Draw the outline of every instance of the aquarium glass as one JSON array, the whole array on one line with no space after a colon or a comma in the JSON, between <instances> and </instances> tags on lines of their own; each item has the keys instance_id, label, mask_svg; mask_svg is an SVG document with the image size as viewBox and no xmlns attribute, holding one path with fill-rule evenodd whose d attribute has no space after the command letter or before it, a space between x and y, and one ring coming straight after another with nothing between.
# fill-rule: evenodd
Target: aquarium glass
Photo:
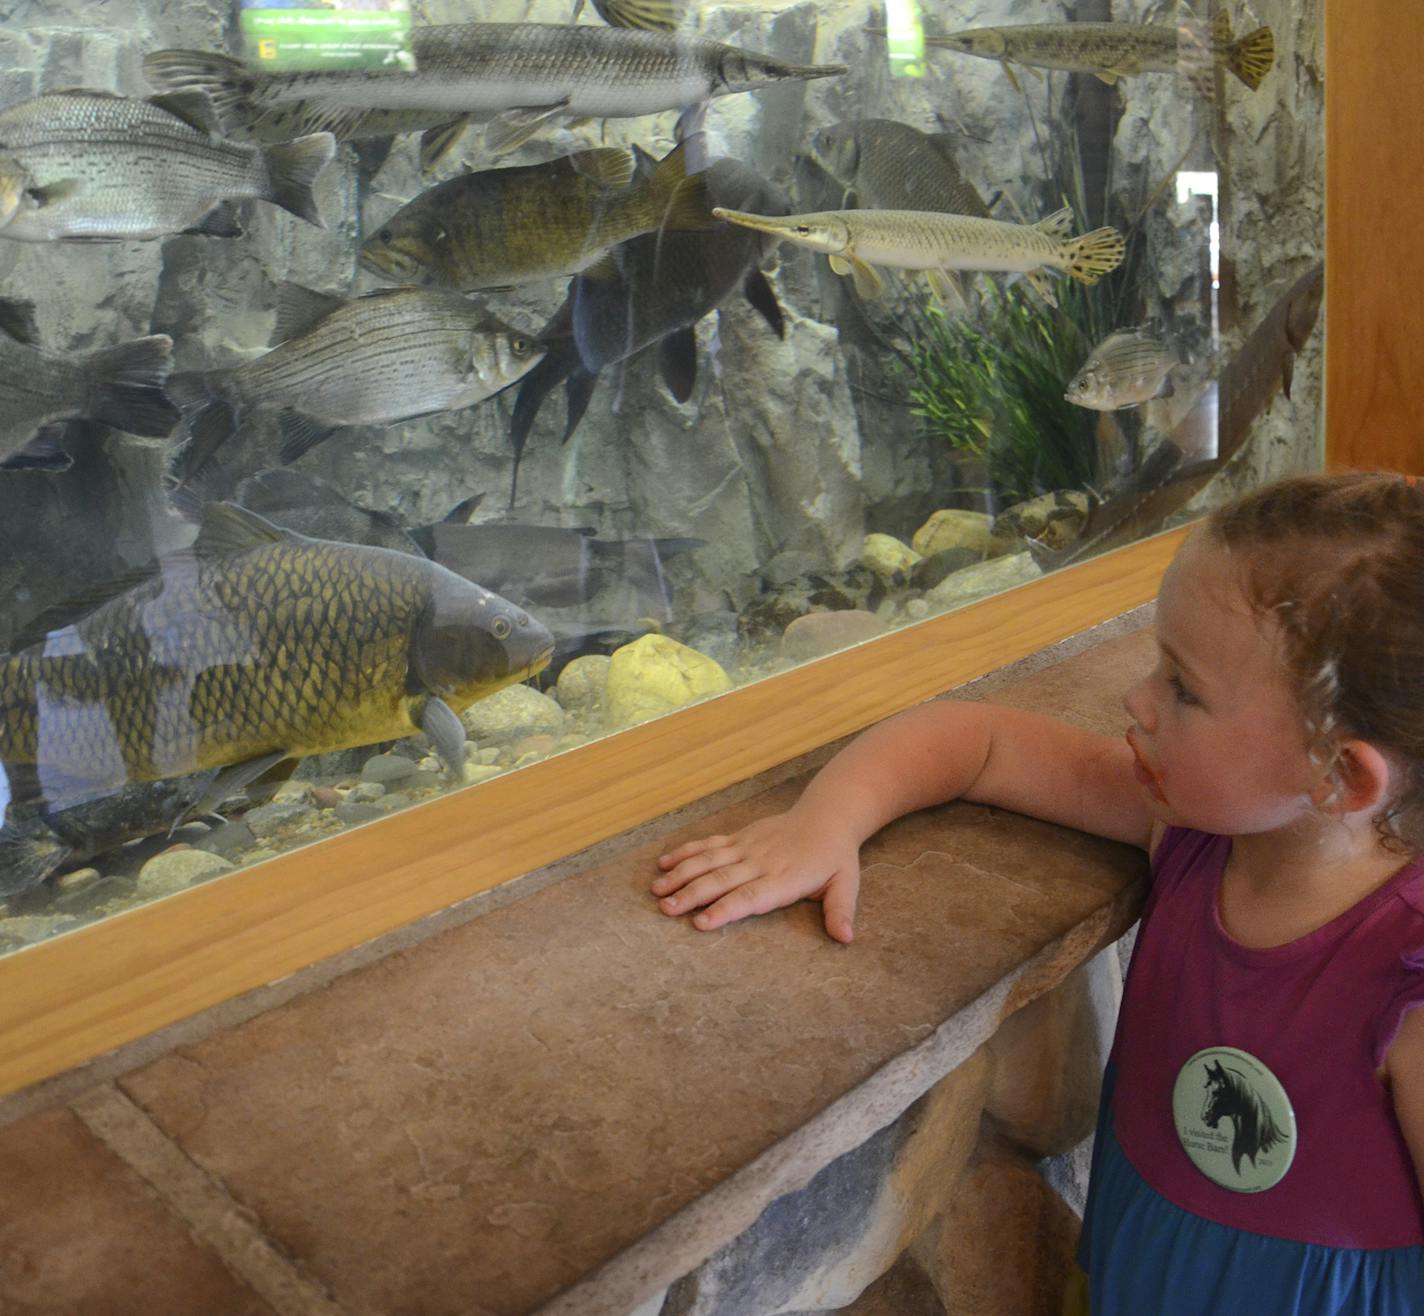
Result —
<instances>
[{"instance_id":1,"label":"aquarium glass","mask_svg":"<svg viewBox=\"0 0 1424 1316\"><path fill-rule=\"evenodd\" d=\"M1321 0L1200 0L1192 7L1127 0L699 4L694 0L547 0L470 8L438 0L258 5L246 0L0 0L0 743L6 811L0 838L0 952L7 952L538 760L1028 581L1185 520L1237 490L1321 460L1323 154Z\"/></svg>"}]
</instances>

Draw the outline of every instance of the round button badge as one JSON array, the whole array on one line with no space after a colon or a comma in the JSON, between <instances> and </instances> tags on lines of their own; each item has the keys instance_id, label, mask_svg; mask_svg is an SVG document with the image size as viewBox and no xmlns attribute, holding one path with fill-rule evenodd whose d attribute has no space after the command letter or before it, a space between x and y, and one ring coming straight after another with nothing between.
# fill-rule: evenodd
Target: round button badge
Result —
<instances>
[{"instance_id":1,"label":"round button badge","mask_svg":"<svg viewBox=\"0 0 1424 1316\"><path fill-rule=\"evenodd\" d=\"M1276 1185L1288 1171L1295 1155L1297 1133L1293 1109L1283 1085L1263 1063L1245 1051L1230 1047L1209 1047L1194 1054L1180 1070L1173 1092L1173 1117L1179 1140L1194 1165L1214 1183L1236 1192L1260 1192Z\"/></svg>"}]
</instances>

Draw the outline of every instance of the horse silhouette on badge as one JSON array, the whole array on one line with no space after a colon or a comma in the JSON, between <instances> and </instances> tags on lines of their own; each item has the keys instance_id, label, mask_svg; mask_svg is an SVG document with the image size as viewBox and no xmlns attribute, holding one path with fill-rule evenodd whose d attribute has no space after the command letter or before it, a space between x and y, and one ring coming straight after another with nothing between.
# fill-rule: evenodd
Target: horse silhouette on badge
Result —
<instances>
[{"instance_id":1,"label":"horse silhouette on badge","mask_svg":"<svg viewBox=\"0 0 1424 1316\"><path fill-rule=\"evenodd\" d=\"M1286 1134L1277 1123L1270 1110L1240 1071L1226 1068L1218 1061L1205 1064L1207 1093L1201 1120L1209 1128L1215 1129L1222 1118L1232 1119L1234 1132L1231 1151L1234 1170L1239 1176L1241 1160L1248 1158L1255 1167L1257 1155L1285 1140Z\"/></svg>"}]
</instances>

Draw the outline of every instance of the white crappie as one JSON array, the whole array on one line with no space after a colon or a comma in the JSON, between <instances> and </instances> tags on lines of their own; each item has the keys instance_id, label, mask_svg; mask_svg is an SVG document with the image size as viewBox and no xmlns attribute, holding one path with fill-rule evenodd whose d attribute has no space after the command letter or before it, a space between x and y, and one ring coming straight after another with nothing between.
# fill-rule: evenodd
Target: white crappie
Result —
<instances>
[{"instance_id":1,"label":"white crappie","mask_svg":"<svg viewBox=\"0 0 1424 1316\"><path fill-rule=\"evenodd\" d=\"M826 254L835 273L850 274L861 297L877 297L885 286L876 266L924 272L936 296L944 299L952 295L951 271L1021 272L1049 304L1056 304L1043 270L1058 270L1090 285L1120 264L1126 248L1116 228L1101 228L1077 238L1070 237L1072 213L1066 208L1030 226L975 217L923 211L877 210L845 210L776 217L715 208L716 216Z\"/></svg>"},{"instance_id":2,"label":"white crappie","mask_svg":"<svg viewBox=\"0 0 1424 1316\"><path fill-rule=\"evenodd\" d=\"M376 109L435 111L455 115L477 113L497 116L486 130L486 146L496 154L511 151L546 126L583 118L629 117L679 109L717 97L786 81L844 75L846 65L796 65L710 40L668 32L582 25L526 23L469 23L415 28L411 42L418 63L416 72L323 71L274 75L241 67L240 75L220 72L206 53L167 49L144 58L145 76L162 88L198 88L210 95L224 122L249 129L280 107L301 103L322 114L307 120L346 136L349 124Z\"/></svg>"},{"instance_id":3,"label":"white crappie","mask_svg":"<svg viewBox=\"0 0 1424 1316\"><path fill-rule=\"evenodd\" d=\"M1078 406L1099 411L1113 411L1137 406L1155 397L1171 395L1170 372L1177 361L1167 346L1142 329L1116 331L1099 344L1067 386L1064 399Z\"/></svg>"},{"instance_id":4,"label":"white crappie","mask_svg":"<svg viewBox=\"0 0 1424 1316\"><path fill-rule=\"evenodd\" d=\"M189 414L195 449L185 465L190 476L249 411L281 410L284 435L283 460L293 460L338 427L358 425L388 426L418 416L462 409L488 398L519 379L541 359L545 349L530 336L515 331L472 302L452 292L404 287L378 290L346 302L288 284L281 290L274 349L236 368L172 376L169 394Z\"/></svg>"},{"instance_id":5,"label":"white crappie","mask_svg":"<svg viewBox=\"0 0 1424 1316\"><path fill-rule=\"evenodd\" d=\"M310 187L335 150L330 134L316 134L264 150L211 135L212 111L205 98L195 92L145 101L85 90L45 94L0 112L0 154L13 160L30 176L24 202L0 231L0 236L29 241L72 239L151 239L192 229L223 201L252 198L266 199L317 225L322 225Z\"/></svg>"}]
</instances>

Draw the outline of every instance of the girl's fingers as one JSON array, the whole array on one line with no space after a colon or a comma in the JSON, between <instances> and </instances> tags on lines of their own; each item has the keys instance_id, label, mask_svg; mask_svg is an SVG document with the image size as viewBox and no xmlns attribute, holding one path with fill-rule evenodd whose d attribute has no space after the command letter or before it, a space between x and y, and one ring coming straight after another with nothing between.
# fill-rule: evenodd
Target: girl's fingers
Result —
<instances>
[{"instance_id":1,"label":"girl's fingers","mask_svg":"<svg viewBox=\"0 0 1424 1316\"><path fill-rule=\"evenodd\" d=\"M687 841L659 857L657 861L658 865L665 870L674 868L685 859L711 848L725 848L732 839L722 834Z\"/></svg>"},{"instance_id":2,"label":"girl's fingers","mask_svg":"<svg viewBox=\"0 0 1424 1316\"><path fill-rule=\"evenodd\" d=\"M858 894L859 876L858 872L839 871L832 877L823 894L823 919L828 935L839 942L848 943L853 939L853 923Z\"/></svg>"},{"instance_id":3,"label":"girl's fingers","mask_svg":"<svg viewBox=\"0 0 1424 1316\"><path fill-rule=\"evenodd\" d=\"M654 879L650 887L655 894L665 895L678 890L705 874L738 862L741 858L740 850L729 844L724 844L720 847L705 849L681 859L671 870ZM725 842L727 838L713 838Z\"/></svg>"},{"instance_id":4,"label":"girl's fingers","mask_svg":"<svg viewBox=\"0 0 1424 1316\"><path fill-rule=\"evenodd\" d=\"M713 903L730 891L754 879L754 870L744 863L730 863L696 877L659 901L659 907L665 914L678 915Z\"/></svg>"}]
</instances>

